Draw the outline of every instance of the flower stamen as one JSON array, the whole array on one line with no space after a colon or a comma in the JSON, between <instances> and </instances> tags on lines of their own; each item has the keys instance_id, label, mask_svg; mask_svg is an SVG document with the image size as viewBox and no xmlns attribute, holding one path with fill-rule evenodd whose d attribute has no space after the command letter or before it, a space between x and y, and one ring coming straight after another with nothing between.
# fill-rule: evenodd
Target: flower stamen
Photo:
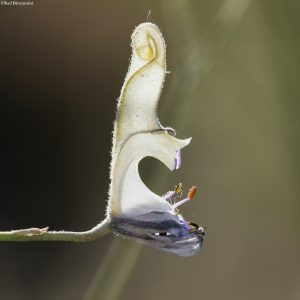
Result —
<instances>
[{"instance_id":1,"label":"flower stamen","mask_svg":"<svg viewBox=\"0 0 300 300\"><path fill-rule=\"evenodd\" d=\"M181 197L182 193L182 183L179 183L179 184L175 186L173 191L169 191L165 194L161 197L166 200L172 204L175 202L178 197Z\"/></svg>"},{"instance_id":2,"label":"flower stamen","mask_svg":"<svg viewBox=\"0 0 300 300\"><path fill-rule=\"evenodd\" d=\"M196 186L192 186L189 191L187 197L190 199L192 199L195 195L197 191L197 190Z\"/></svg>"},{"instance_id":3,"label":"flower stamen","mask_svg":"<svg viewBox=\"0 0 300 300\"><path fill-rule=\"evenodd\" d=\"M195 186L192 186L189 191L187 197L187 198L181 200L176 203L172 206L174 212L179 206L180 206L189 201L195 196L197 189Z\"/></svg>"},{"instance_id":4,"label":"flower stamen","mask_svg":"<svg viewBox=\"0 0 300 300\"><path fill-rule=\"evenodd\" d=\"M183 199L174 204L173 204L172 208L173 206L173 210L177 209L177 208L190 200L190 198L186 198L184 199Z\"/></svg>"},{"instance_id":5,"label":"flower stamen","mask_svg":"<svg viewBox=\"0 0 300 300\"><path fill-rule=\"evenodd\" d=\"M174 192L175 190L176 194L182 195L182 183L180 183L176 186L175 187Z\"/></svg>"},{"instance_id":6,"label":"flower stamen","mask_svg":"<svg viewBox=\"0 0 300 300\"><path fill-rule=\"evenodd\" d=\"M168 191L167 193L162 196L162 198L168 201L170 201L176 194L176 192L174 191Z\"/></svg>"}]
</instances>

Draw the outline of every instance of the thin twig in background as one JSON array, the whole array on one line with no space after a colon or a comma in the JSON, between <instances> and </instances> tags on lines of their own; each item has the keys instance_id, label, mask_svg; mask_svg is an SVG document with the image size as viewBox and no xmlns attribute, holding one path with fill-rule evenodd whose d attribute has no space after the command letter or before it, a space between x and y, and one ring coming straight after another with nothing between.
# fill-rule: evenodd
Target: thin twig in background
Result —
<instances>
[{"instance_id":1,"label":"thin twig in background","mask_svg":"<svg viewBox=\"0 0 300 300\"><path fill-rule=\"evenodd\" d=\"M83 297L82 300L96 300L101 299L110 300L114 300L118 299L121 292L138 258L142 248L142 246L132 241L128 240L115 239L112 243L100 267Z\"/></svg>"}]
</instances>

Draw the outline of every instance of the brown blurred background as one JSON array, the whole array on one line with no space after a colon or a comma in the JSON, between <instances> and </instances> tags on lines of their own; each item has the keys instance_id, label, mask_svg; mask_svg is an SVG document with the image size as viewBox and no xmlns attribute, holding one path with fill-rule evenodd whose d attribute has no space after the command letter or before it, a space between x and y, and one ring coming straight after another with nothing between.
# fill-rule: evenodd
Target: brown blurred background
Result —
<instances>
[{"instance_id":1,"label":"brown blurred background","mask_svg":"<svg viewBox=\"0 0 300 300\"><path fill-rule=\"evenodd\" d=\"M147 16L161 28L167 43L167 61L169 71L159 108L161 123L176 128L179 137L193 136L192 144L184 150L182 168L173 174L158 162L148 158L141 164L141 173L147 184L161 195L182 180L186 191L190 185L198 185L199 191L195 201L185 206L184 214L187 218L208 227L203 251L191 258L181 258L149 248L143 248L124 280L118 299L196 299L215 300L219 299L300 300L300 192L299 182L300 84L300 2L296 0L279 1L235 0L92 1L36 0L33 7L0 7L0 28L1 86L0 119L1 124L0 189L0 230L49 225L51 229L84 230L91 228L103 218L107 196L112 124L115 113L116 103L127 68L130 55L130 35L136 25L147 20ZM115 237L108 235L95 242L83 244L59 243L0 243L0 299L81 299L104 260Z\"/></svg>"}]
</instances>

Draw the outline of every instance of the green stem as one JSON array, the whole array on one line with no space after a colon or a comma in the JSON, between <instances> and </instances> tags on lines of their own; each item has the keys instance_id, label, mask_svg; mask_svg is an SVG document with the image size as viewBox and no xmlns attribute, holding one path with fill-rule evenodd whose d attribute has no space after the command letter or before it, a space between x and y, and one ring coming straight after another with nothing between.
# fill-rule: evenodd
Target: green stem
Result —
<instances>
[{"instance_id":1,"label":"green stem","mask_svg":"<svg viewBox=\"0 0 300 300\"><path fill-rule=\"evenodd\" d=\"M48 231L48 227L44 228L31 228L18 230L6 231L0 231L0 242L8 241L17 242L40 241L57 241L80 242L86 242L95 240L107 234L110 230L109 224L110 220L107 218L91 229L87 231L80 232L64 231Z\"/></svg>"}]
</instances>

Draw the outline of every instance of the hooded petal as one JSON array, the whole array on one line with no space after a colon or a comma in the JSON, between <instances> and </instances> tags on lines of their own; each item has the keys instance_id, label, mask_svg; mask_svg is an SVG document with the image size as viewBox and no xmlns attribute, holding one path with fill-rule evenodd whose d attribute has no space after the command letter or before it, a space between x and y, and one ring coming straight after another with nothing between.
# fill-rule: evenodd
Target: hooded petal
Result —
<instances>
[{"instance_id":1,"label":"hooded petal","mask_svg":"<svg viewBox=\"0 0 300 300\"><path fill-rule=\"evenodd\" d=\"M157 106L163 85L166 67L165 58L165 42L157 26L151 23L144 23L136 27L132 35L132 56L128 72L123 85L118 103L118 110L114 134L114 144L113 151L117 151L123 142L136 132L157 130L162 128L157 118Z\"/></svg>"},{"instance_id":2,"label":"hooded petal","mask_svg":"<svg viewBox=\"0 0 300 300\"><path fill-rule=\"evenodd\" d=\"M132 35L132 56L128 72L124 82L118 104L117 118L115 124L112 154L110 198L108 208L108 213L113 216L122 215L136 215L153 211L171 211L171 206L166 200L150 191L141 180L138 171L138 162L146 156L151 156L161 161L171 170L177 169L180 164L180 149L187 145L191 140L180 140L173 137L167 129L162 127L157 117L157 106L164 80L166 67L165 58L165 42L157 26L151 23L144 23L136 27Z\"/></svg>"}]
</instances>

